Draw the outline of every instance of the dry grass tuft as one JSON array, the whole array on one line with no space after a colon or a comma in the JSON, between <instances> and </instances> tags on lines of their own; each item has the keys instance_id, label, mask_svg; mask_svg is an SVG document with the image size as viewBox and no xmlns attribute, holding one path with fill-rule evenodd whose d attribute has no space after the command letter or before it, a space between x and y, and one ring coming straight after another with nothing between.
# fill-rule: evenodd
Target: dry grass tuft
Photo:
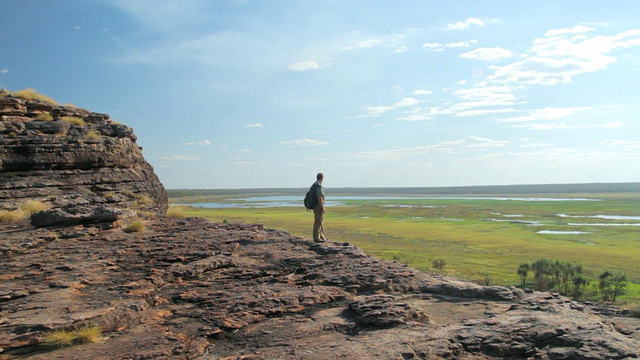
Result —
<instances>
[{"instance_id":1,"label":"dry grass tuft","mask_svg":"<svg viewBox=\"0 0 640 360\"><path fill-rule=\"evenodd\" d=\"M102 139L103 136L98 131L92 130L83 136L88 139L96 139L94 140Z\"/></svg>"},{"instance_id":2,"label":"dry grass tuft","mask_svg":"<svg viewBox=\"0 0 640 360\"><path fill-rule=\"evenodd\" d=\"M61 118L61 120L76 126L83 126L86 124L84 120L83 119L79 117L69 116L65 116Z\"/></svg>"},{"instance_id":3,"label":"dry grass tuft","mask_svg":"<svg viewBox=\"0 0 640 360\"><path fill-rule=\"evenodd\" d=\"M136 221L129 223L123 230L124 232L129 233L138 232L142 232L144 229L144 224L140 221Z\"/></svg>"},{"instance_id":4,"label":"dry grass tuft","mask_svg":"<svg viewBox=\"0 0 640 360\"><path fill-rule=\"evenodd\" d=\"M165 216L176 219L181 219L186 217L185 211L185 207L183 206L170 206L167 210Z\"/></svg>"},{"instance_id":5,"label":"dry grass tuft","mask_svg":"<svg viewBox=\"0 0 640 360\"><path fill-rule=\"evenodd\" d=\"M34 213L41 211L46 210L50 208L50 205L47 204L40 201L34 200L29 200L19 205L21 206L18 207L25 213L25 216L29 216Z\"/></svg>"},{"instance_id":6,"label":"dry grass tuft","mask_svg":"<svg viewBox=\"0 0 640 360\"><path fill-rule=\"evenodd\" d=\"M46 334L42 341L46 346L55 347L65 347L75 345L91 343L95 343L103 340L102 336L102 330L97 326L84 326L73 331L64 329L55 330Z\"/></svg>"},{"instance_id":7,"label":"dry grass tuft","mask_svg":"<svg viewBox=\"0 0 640 360\"><path fill-rule=\"evenodd\" d=\"M53 119L52 115L49 113L41 113L39 114L33 118L33 120L46 121L52 121Z\"/></svg>"},{"instance_id":8,"label":"dry grass tuft","mask_svg":"<svg viewBox=\"0 0 640 360\"><path fill-rule=\"evenodd\" d=\"M36 100L55 105L58 103L52 98L42 94L39 94L35 89L31 88L21 90L14 92L9 92L8 94L21 98L25 100Z\"/></svg>"},{"instance_id":9,"label":"dry grass tuft","mask_svg":"<svg viewBox=\"0 0 640 360\"><path fill-rule=\"evenodd\" d=\"M25 213L21 210L19 209L15 209L17 210L0 210L0 223L8 223L17 222L22 220L26 218L26 217Z\"/></svg>"}]
</instances>

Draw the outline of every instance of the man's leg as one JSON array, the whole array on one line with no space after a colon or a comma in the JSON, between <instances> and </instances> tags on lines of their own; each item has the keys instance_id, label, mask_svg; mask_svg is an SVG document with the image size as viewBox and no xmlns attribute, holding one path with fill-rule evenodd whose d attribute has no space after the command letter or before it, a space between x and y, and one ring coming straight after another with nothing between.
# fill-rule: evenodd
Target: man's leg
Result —
<instances>
[{"instance_id":1,"label":"man's leg","mask_svg":"<svg viewBox=\"0 0 640 360\"><path fill-rule=\"evenodd\" d=\"M322 206L318 206L314 208L314 218L313 235L313 239L316 240L324 240L325 238L323 228L323 222L324 214L322 211Z\"/></svg>"}]
</instances>

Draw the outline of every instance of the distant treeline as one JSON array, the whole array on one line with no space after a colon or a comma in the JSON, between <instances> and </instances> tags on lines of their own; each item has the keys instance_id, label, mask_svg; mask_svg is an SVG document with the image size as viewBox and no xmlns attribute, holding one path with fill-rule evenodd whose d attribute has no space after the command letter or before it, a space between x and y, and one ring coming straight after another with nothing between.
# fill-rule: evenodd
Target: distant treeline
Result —
<instances>
[{"instance_id":1,"label":"distant treeline","mask_svg":"<svg viewBox=\"0 0 640 360\"><path fill-rule=\"evenodd\" d=\"M434 187L395 187L373 188L337 188L327 187L327 192L333 195L361 195L365 196L386 195L390 196L397 195L406 196L419 195L503 195L526 194L569 194L574 193L578 194L599 193L640 193L640 182L632 183L597 183L575 184L549 184L527 185L500 185L478 186ZM212 195L279 195L283 196L290 195L297 196L305 193L308 188L262 188L260 189L167 189L169 197L199 196Z\"/></svg>"}]
</instances>

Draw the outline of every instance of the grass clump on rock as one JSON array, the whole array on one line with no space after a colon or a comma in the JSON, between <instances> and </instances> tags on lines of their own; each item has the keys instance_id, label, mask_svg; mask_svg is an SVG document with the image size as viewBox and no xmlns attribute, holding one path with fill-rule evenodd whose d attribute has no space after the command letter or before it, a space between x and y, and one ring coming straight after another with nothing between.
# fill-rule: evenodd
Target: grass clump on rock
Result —
<instances>
[{"instance_id":1,"label":"grass clump on rock","mask_svg":"<svg viewBox=\"0 0 640 360\"><path fill-rule=\"evenodd\" d=\"M16 209L10 210L0 210L0 223L8 223L17 222L25 219L34 213L51 208L49 205L43 202L35 200L28 200L18 205Z\"/></svg>"},{"instance_id":2,"label":"grass clump on rock","mask_svg":"<svg viewBox=\"0 0 640 360\"><path fill-rule=\"evenodd\" d=\"M65 116L61 118L61 120L76 126L83 126L85 125L85 121L82 118L73 116Z\"/></svg>"},{"instance_id":3,"label":"grass clump on rock","mask_svg":"<svg viewBox=\"0 0 640 360\"><path fill-rule=\"evenodd\" d=\"M35 89L31 88L25 89L13 92L8 92L4 95L12 95L19 98L26 100L36 100L40 101L54 105L57 105L57 102L52 98L42 94L38 93Z\"/></svg>"},{"instance_id":4,"label":"grass clump on rock","mask_svg":"<svg viewBox=\"0 0 640 360\"><path fill-rule=\"evenodd\" d=\"M34 213L45 210L49 209L50 207L49 205L40 201L34 200L29 200L19 205L21 206L18 207L25 213L25 216L29 216Z\"/></svg>"},{"instance_id":5,"label":"grass clump on rock","mask_svg":"<svg viewBox=\"0 0 640 360\"><path fill-rule=\"evenodd\" d=\"M140 232L144 230L144 224L140 221L134 221L130 223L122 230L127 233Z\"/></svg>"},{"instance_id":6,"label":"grass clump on rock","mask_svg":"<svg viewBox=\"0 0 640 360\"><path fill-rule=\"evenodd\" d=\"M25 214L22 210L18 209L14 209L16 210L0 210L0 223L8 223L17 222L22 220L26 218Z\"/></svg>"},{"instance_id":7,"label":"grass clump on rock","mask_svg":"<svg viewBox=\"0 0 640 360\"><path fill-rule=\"evenodd\" d=\"M186 217L185 211L185 207L181 206L170 206L166 212L165 216L176 219L181 219Z\"/></svg>"},{"instance_id":8,"label":"grass clump on rock","mask_svg":"<svg viewBox=\"0 0 640 360\"><path fill-rule=\"evenodd\" d=\"M52 121L53 119L52 115L49 113L41 113L39 114L33 118L34 120L41 121Z\"/></svg>"},{"instance_id":9,"label":"grass clump on rock","mask_svg":"<svg viewBox=\"0 0 640 360\"><path fill-rule=\"evenodd\" d=\"M43 342L46 346L53 347L63 347L98 342L102 340L102 330L97 326L84 326L74 330L60 329L51 331L44 336Z\"/></svg>"}]
</instances>

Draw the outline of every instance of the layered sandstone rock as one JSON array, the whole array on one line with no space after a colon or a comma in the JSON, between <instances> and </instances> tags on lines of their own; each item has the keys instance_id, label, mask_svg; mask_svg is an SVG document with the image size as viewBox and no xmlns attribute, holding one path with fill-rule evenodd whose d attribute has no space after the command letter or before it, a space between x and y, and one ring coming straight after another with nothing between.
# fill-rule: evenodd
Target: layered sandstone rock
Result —
<instances>
[{"instance_id":1,"label":"layered sandstone rock","mask_svg":"<svg viewBox=\"0 0 640 360\"><path fill-rule=\"evenodd\" d=\"M0 209L11 210L27 200L40 201L61 212L74 212L76 206L105 206L115 209L126 209L164 213L168 205L166 192L149 163L143 158L141 149L136 143L136 137L131 128L110 120L109 116L70 106L61 106L35 100L25 100L10 95L0 96Z\"/></svg>"},{"instance_id":2,"label":"layered sandstone rock","mask_svg":"<svg viewBox=\"0 0 640 360\"><path fill-rule=\"evenodd\" d=\"M284 359L637 359L640 352L640 321L614 308L602 308L576 302L558 295L497 286L488 287L418 271L403 264L372 258L355 246L342 242L319 243L255 224L217 224L194 218L180 220L158 217L145 219L145 232L130 235L118 229L105 230L81 227L24 230L0 233L0 280L0 359L243 359L261 360ZM102 327L105 339L101 342L62 348L45 347L41 339L51 330L76 328L89 325Z\"/></svg>"}]
</instances>

